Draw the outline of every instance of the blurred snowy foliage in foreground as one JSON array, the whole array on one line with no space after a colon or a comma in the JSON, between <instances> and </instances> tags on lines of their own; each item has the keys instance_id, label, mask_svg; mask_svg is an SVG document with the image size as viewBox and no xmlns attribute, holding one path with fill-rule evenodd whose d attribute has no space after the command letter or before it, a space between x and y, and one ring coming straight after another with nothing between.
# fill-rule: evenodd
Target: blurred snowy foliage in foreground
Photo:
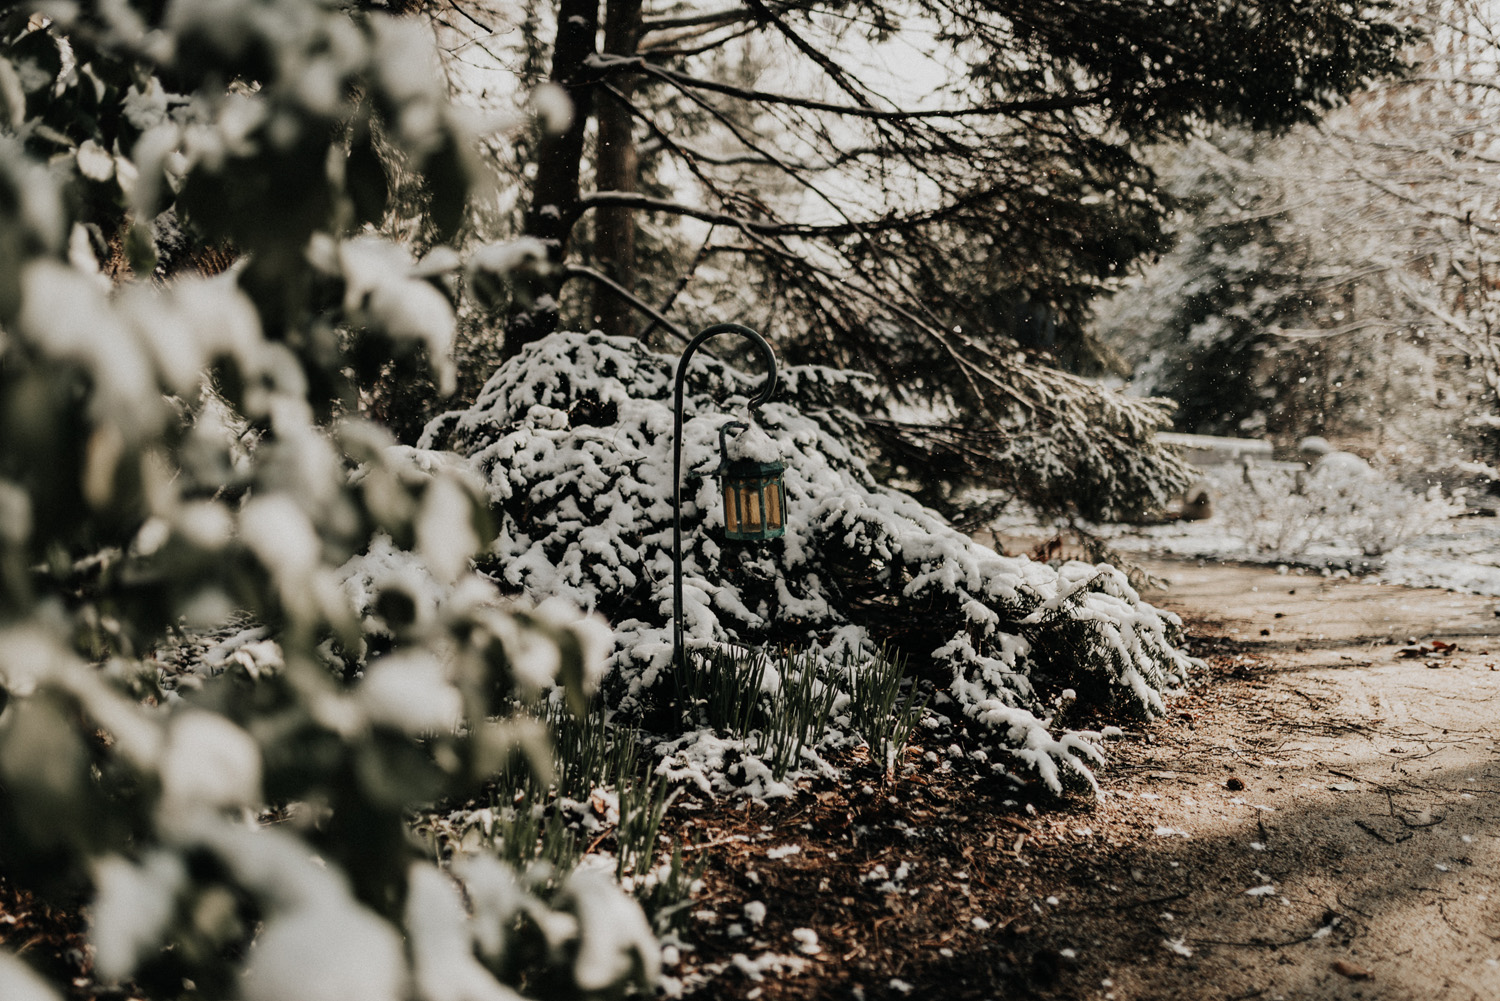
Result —
<instances>
[{"instance_id":1,"label":"blurred snowy foliage in foreground","mask_svg":"<svg viewBox=\"0 0 1500 1001\"><path fill-rule=\"evenodd\" d=\"M1145 718L1162 711L1161 691L1184 681L1191 661L1174 647L1177 620L1143 602L1118 569L1074 562L1055 568L981 547L902 492L881 486L848 443L856 440L852 420L836 403L851 375L811 366L785 370L780 395L753 416L785 456L786 535L762 550L721 544L722 509L716 485L719 426L743 412L759 379L699 354L689 369L684 428L684 618L688 646L702 652L725 644L787 646L821 651L831 673L849 649L870 656L886 641L907 653L950 705L1051 787L1090 783L1098 749L1085 735L1052 732L1052 708L1059 693L1072 688L1084 706L1105 706ZM593 334L556 334L529 347L495 373L472 408L443 415L428 426L422 445L466 454L501 522L487 568L506 590L531 597L560 595L613 621L618 639L604 690L622 710L647 714L670 695L672 358L652 353L636 341ZM723 755L700 747L682 752L717 762Z\"/></svg>"},{"instance_id":2,"label":"blurred snowy foliage in foreground","mask_svg":"<svg viewBox=\"0 0 1500 1001\"><path fill-rule=\"evenodd\" d=\"M356 344L383 361L415 359L445 383L454 316L446 285L464 263L441 247L421 259L361 227L387 209L371 129L411 168L429 171L435 229L452 231L470 190L468 126L449 111L429 38L414 24L303 0L45 5L47 17L13 6L0 13L0 559L0 849L7 879L73 909L87 899L95 974L157 996L236 997L249 1001L501 1001L544 980L546 996L604 992L655 980L658 948L642 912L613 885L582 874L547 890L488 858L461 858L441 867L410 836L412 810L474 795L520 752L547 761L532 729L506 719L519 695L557 682L580 704L602 665L599 626L551 609L516 610L469 563L489 538L481 485L461 467L399 449L382 428L351 418ZM230 629L245 614L265 626L264 648L170 674L156 655L181 628ZM171 241L233 247L234 267L212 278L168 257ZM0 997L33 1000L50 994L11 957L0 957ZM363 576L348 560L400 552L403 577ZM419 606L401 586L418 578L430 600Z\"/></svg>"}]
</instances>

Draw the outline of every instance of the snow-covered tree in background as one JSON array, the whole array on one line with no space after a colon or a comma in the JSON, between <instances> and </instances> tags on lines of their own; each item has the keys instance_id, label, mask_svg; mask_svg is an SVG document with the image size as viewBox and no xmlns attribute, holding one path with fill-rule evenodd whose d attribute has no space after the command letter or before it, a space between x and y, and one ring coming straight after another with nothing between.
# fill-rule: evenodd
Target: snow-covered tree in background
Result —
<instances>
[{"instance_id":1,"label":"snow-covered tree in background","mask_svg":"<svg viewBox=\"0 0 1500 1001\"><path fill-rule=\"evenodd\" d=\"M1369 431L1409 381L1411 365L1422 365L1421 353L1409 350L1410 331L1376 300L1368 268L1351 263L1372 250L1348 220L1357 207L1348 204L1316 132L1298 132L1270 140L1242 131L1226 131L1159 152L1162 180L1183 208L1176 245L1144 277L1099 307L1099 333L1132 361L1138 390L1176 400L1178 429L1209 434L1265 434L1286 443L1314 434L1344 435Z\"/></svg>"},{"instance_id":2,"label":"snow-covered tree in background","mask_svg":"<svg viewBox=\"0 0 1500 1001\"><path fill-rule=\"evenodd\" d=\"M1147 339L1150 351L1137 353L1143 390L1182 399L1184 429L1224 432L1264 429L1288 444L1310 434L1333 434L1392 461L1430 471L1483 472L1496 458L1495 268L1500 200L1494 176L1500 64L1494 5L1475 0L1435 0L1414 5L1408 16L1424 35L1408 54L1414 68L1406 78L1375 87L1313 127L1270 138L1227 133L1161 160L1188 209L1178 222L1179 246L1102 313L1102 334L1120 346ZM1220 377L1213 388L1202 380L1206 371Z\"/></svg>"},{"instance_id":3,"label":"snow-covered tree in background","mask_svg":"<svg viewBox=\"0 0 1500 1001\"><path fill-rule=\"evenodd\" d=\"M863 433L927 500L956 509L964 481L984 480L1038 506L1103 517L1144 508L1182 486L1183 471L1149 434L1163 415L1059 370L1059 363L1098 364L1082 333L1089 302L1136 258L1158 248L1165 203L1138 151L1144 143L1188 135L1207 121L1242 122L1257 128L1310 120L1370 79L1393 70L1401 35L1386 3L1186 0L1171 5L1105 0L1082 4L971 0L805 3L554 0L511 12L478 2L458 5L472 17L443 17L465 62L522 38L516 65L565 89L575 110L565 132L524 142L514 159L530 190L514 209L554 266L532 274L528 295L510 307L504 351L512 354L559 326L666 338L730 318L761 328L788 360L870 372L884 390L862 402ZM671 253L640 254L647 238Z\"/></svg>"},{"instance_id":4,"label":"snow-covered tree in background","mask_svg":"<svg viewBox=\"0 0 1500 1001\"><path fill-rule=\"evenodd\" d=\"M1169 396L1177 402L1176 427L1200 433L1236 434L1265 424L1267 380L1276 378L1281 358L1270 329L1279 317L1299 309L1292 253L1278 241L1277 219L1285 205L1287 193L1255 172L1255 137L1236 132L1161 151L1160 174L1189 219L1172 250L1148 273L1150 279L1101 303L1097 319L1098 330L1134 365L1136 383L1144 394Z\"/></svg>"},{"instance_id":5,"label":"snow-covered tree in background","mask_svg":"<svg viewBox=\"0 0 1500 1001\"><path fill-rule=\"evenodd\" d=\"M1358 253L1347 266L1367 270L1353 319L1378 326L1383 316L1400 325L1399 332L1376 331L1420 345L1427 360L1427 378L1418 382L1419 401L1434 419L1424 424L1392 423L1386 445L1434 466L1455 464L1494 479L1500 470L1500 327L1500 273L1500 186L1493 167L1500 150L1500 12L1487 0L1424 0L1412 16L1426 36L1415 52L1416 68L1407 81L1377 89L1321 129L1344 172L1340 180L1355 208Z\"/></svg>"},{"instance_id":6,"label":"snow-covered tree in background","mask_svg":"<svg viewBox=\"0 0 1500 1001\"><path fill-rule=\"evenodd\" d=\"M388 162L424 173L435 227L452 231L473 182L470 128L447 103L428 36L415 24L312 0L12 4L0 19L0 723L0 860L7 879L89 907L94 970L104 980L132 978L155 995L273 1001L510 999L547 968L546 993L596 993L653 977L657 948L640 911L609 884L580 875L543 900L494 858L471 857L439 869L408 837L410 809L474 792L531 737L503 719L516 695L556 679L576 698L593 682L604 649L597 624L512 608L469 566L488 522L481 485L453 464L401 451L383 429L350 417L359 365L372 354L427 365L445 383L453 312L443 281L463 266L451 251L422 258L358 228L384 213ZM168 672L164 642L182 629L229 629L222 646ZM55 996L0 955L6 999ZM273 803L287 822L263 828L255 816ZM234 639L236 617L249 614L261 628Z\"/></svg>"}]
</instances>

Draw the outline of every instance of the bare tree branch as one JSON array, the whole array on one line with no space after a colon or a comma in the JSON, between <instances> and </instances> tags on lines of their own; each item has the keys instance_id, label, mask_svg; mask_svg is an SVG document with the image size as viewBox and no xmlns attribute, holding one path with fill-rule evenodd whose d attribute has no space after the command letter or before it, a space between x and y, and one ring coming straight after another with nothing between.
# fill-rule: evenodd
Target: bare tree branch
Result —
<instances>
[{"instance_id":1,"label":"bare tree branch","mask_svg":"<svg viewBox=\"0 0 1500 1001\"><path fill-rule=\"evenodd\" d=\"M566 277L581 277L606 288L653 321L653 325L659 325L665 328L676 337L685 342L691 339L688 333L669 320L653 307L643 301L597 270L583 265L568 264L563 267L563 272Z\"/></svg>"},{"instance_id":2,"label":"bare tree branch","mask_svg":"<svg viewBox=\"0 0 1500 1001\"><path fill-rule=\"evenodd\" d=\"M884 110L857 105L848 105L741 87L719 81L694 77L655 64L642 57L599 55L590 60L591 68L604 75L619 72L642 72L685 90L706 90L754 103L775 104L831 113L849 117L888 122L958 119L973 117L989 117L1072 110L1099 104L1107 95L1096 91L1078 95L1003 102L953 109Z\"/></svg>"},{"instance_id":3,"label":"bare tree branch","mask_svg":"<svg viewBox=\"0 0 1500 1001\"><path fill-rule=\"evenodd\" d=\"M666 199L637 193L604 191L581 197L579 204L582 210L603 206L622 206L645 211L668 213L746 229L766 236L814 237L823 238L865 234L917 227L948 218L976 205L997 197L996 189L985 189L970 194L967 198L932 210L908 214L895 214L867 221L853 221L841 224L808 224L749 219L726 212L720 212Z\"/></svg>"}]
</instances>

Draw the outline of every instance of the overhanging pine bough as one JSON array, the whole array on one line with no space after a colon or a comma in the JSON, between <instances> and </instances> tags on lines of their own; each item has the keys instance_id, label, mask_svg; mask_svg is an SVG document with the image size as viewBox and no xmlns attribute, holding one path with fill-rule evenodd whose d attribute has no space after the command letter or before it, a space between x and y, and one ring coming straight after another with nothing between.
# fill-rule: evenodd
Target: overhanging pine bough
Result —
<instances>
[{"instance_id":1,"label":"overhanging pine bough","mask_svg":"<svg viewBox=\"0 0 1500 1001\"><path fill-rule=\"evenodd\" d=\"M1314 119L1368 81L1399 71L1405 39L1394 2L1331 0L1039 0L858 0L829 4L681 0L664 7L633 0L552 0L557 35L527 38L527 56L575 99L569 135L535 144L534 168L525 232L545 241L554 268L534 280L511 318L502 349L508 354L572 321L598 324L611 335L698 325L723 315L752 316L785 359L870 372L882 383L882 400L862 413L888 416L892 401L947 416L948 428L890 422L877 429L888 460L932 487L928 501L947 505L967 482L1007 482L1036 506L1102 520L1151 512L1187 485L1188 473L1150 439L1169 414L1057 371L1099 372L1108 356L1084 331L1092 302L1119 284L1134 262L1164 250L1173 203L1157 185L1144 151L1220 122L1275 129ZM929 95L892 82L858 54L889 52L907 30L918 32L944 86Z\"/></svg>"}]
</instances>

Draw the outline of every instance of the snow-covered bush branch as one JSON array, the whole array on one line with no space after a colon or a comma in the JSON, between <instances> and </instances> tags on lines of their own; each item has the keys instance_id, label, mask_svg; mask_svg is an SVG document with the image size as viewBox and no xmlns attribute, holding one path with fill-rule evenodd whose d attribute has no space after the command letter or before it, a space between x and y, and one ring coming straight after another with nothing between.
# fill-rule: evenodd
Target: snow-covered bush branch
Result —
<instances>
[{"instance_id":1,"label":"snow-covered bush branch","mask_svg":"<svg viewBox=\"0 0 1500 1001\"><path fill-rule=\"evenodd\" d=\"M798 405L804 387L817 400L847 374L795 366L786 373L784 397L758 410L753 420L779 445L785 460L787 534L766 550L744 549L715 541L723 519L712 474L719 463L717 429L741 407L761 378L698 355L690 368L684 434L685 626L690 649L776 644L821 649L833 663L847 649L872 655L883 641L894 643L971 720L1056 787L1065 774L1089 775L1076 753L1089 753L1079 740L1052 737L1046 725L1050 697L1071 688L1086 702L1149 716L1161 710L1161 690L1183 679L1189 660L1174 647L1174 619L1145 605L1116 568L1073 563L1057 569L979 547L908 496L880 485L846 442L839 422ZM461 452L484 481L501 527L486 567L507 591L530 596L561 595L614 621L618 643L606 687L621 707L651 719L671 686L671 382L675 361L626 338L559 333L535 343L495 373L472 408L443 415L427 428L422 444Z\"/></svg>"},{"instance_id":2,"label":"snow-covered bush branch","mask_svg":"<svg viewBox=\"0 0 1500 1001\"><path fill-rule=\"evenodd\" d=\"M1365 556L1380 556L1430 529L1461 510L1434 490L1420 495L1389 479L1346 453L1333 453L1307 472L1272 466L1220 467L1208 478L1218 499L1218 518L1255 553L1286 560L1307 559L1317 547L1353 548Z\"/></svg>"}]
</instances>

